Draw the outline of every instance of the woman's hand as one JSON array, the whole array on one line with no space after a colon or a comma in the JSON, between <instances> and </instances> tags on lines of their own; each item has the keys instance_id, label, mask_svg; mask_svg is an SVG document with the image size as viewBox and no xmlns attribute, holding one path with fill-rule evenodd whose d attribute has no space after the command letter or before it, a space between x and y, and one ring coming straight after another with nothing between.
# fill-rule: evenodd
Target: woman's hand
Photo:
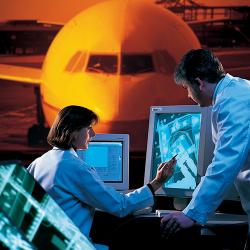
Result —
<instances>
[{"instance_id":1,"label":"woman's hand","mask_svg":"<svg viewBox=\"0 0 250 250\"><path fill-rule=\"evenodd\" d=\"M176 157L173 157L170 161L161 163L158 168L157 171L157 173L155 179L157 179L157 181L162 183L162 184L166 182L172 175L174 171L174 167L176 163Z\"/></svg>"},{"instance_id":2,"label":"woman's hand","mask_svg":"<svg viewBox=\"0 0 250 250\"><path fill-rule=\"evenodd\" d=\"M176 155L170 160L166 162L162 162L159 166L157 170L157 173L155 178L150 183L155 191L159 189L172 175L174 171L174 167L177 161L176 160Z\"/></svg>"}]
</instances>

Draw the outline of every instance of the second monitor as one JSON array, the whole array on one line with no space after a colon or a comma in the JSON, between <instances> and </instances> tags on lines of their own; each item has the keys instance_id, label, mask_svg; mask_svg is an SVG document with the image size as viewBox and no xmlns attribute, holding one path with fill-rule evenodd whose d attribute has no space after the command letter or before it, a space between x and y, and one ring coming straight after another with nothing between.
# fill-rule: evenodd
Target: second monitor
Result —
<instances>
[{"instance_id":1,"label":"second monitor","mask_svg":"<svg viewBox=\"0 0 250 250\"><path fill-rule=\"evenodd\" d=\"M113 187L117 190L125 191L129 189L129 134L96 134L96 136L92 138L89 144L89 148L86 150L78 150L78 156L84 160L87 164L94 167L103 181L108 185Z\"/></svg>"}]
</instances>

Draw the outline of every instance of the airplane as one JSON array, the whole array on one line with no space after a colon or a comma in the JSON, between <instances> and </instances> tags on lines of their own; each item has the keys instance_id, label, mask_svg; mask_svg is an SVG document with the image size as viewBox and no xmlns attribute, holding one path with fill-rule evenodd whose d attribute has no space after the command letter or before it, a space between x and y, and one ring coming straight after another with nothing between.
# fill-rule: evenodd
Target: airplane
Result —
<instances>
[{"instance_id":1,"label":"airplane","mask_svg":"<svg viewBox=\"0 0 250 250\"><path fill-rule=\"evenodd\" d=\"M82 11L62 27L50 45L41 69L37 69L10 65L0 65L0 78L39 86L41 108L40 112L42 116L41 122L44 127L50 127L58 111L65 106L73 104L86 107L96 112L100 118L100 122L95 128L97 133L129 133L131 140L131 150L138 151L144 151L146 146L149 111L150 106L159 105L193 104L187 97L186 91L174 84L173 76L174 68L184 53L191 49L196 49L201 47L198 39L189 26L179 17L170 11L147 1L119 0L109 0L94 5Z\"/></svg>"}]
</instances>

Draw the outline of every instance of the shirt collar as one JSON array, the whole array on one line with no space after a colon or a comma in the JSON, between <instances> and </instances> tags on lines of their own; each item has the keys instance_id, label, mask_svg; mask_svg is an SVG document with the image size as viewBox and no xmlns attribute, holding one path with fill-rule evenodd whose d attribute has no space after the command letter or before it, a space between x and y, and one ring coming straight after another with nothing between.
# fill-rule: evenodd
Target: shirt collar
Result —
<instances>
[{"instance_id":1,"label":"shirt collar","mask_svg":"<svg viewBox=\"0 0 250 250\"><path fill-rule=\"evenodd\" d=\"M213 98L212 103L214 105L216 101L216 99L219 94L220 93L226 88L233 78L233 76L231 76L228 72L217 84L215 90L213 94Z\"/></svg>"},{"instance_id":2,"label":"shirt collar","mask_svg":"<svg viewBox=\"0 0 250 250\"><path fill-rule=\"evenodd\" d=\"M65 149L64 151L68 150L66 151L68 151L75 156L78 157L77 153L76 152L73 148L69 148L71 149ZM64 150L59 148L57 148L59 147L54 146L53 149L54 150Z\"/></svg>"}]
</instances>

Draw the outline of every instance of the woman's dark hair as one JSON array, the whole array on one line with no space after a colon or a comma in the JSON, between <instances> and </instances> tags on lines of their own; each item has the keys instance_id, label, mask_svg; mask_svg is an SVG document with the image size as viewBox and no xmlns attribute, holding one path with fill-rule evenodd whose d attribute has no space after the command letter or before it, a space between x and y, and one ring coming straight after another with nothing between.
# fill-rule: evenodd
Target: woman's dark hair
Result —
<instances>
[{"instance_id":1,"label":"woman's dark hair","mask_svg":"<svg viewBox=\"0 0 250 250\"><path fill-rule=\"evenodd\" d=\"M50 130L48 135L47 140L50 145L65 149L68 149L74 146L72 144L73 138L73 132L78 131L85 127L87 127L94 123L98 123L98 116L92 111L86 108L80 106L72 105L62 108L64 109L60 110Z\"/></svg>"},{"instance_id":2,"label":"woman's dark hair","mask_svg":"<svg viewBox=\"0 0 250 250\"><path fill-rule=\"evenodd\" d=\"M191 50L184 55L180 62L177 66L174 74L175 82L178 84L182 84L183 81L190 85L196 84L196 77L206 81L210 83L216 83L226 74L221 63L217 57L209 50L203 49L197 49L195 50Z\"/></svg>"}]
</instances>

